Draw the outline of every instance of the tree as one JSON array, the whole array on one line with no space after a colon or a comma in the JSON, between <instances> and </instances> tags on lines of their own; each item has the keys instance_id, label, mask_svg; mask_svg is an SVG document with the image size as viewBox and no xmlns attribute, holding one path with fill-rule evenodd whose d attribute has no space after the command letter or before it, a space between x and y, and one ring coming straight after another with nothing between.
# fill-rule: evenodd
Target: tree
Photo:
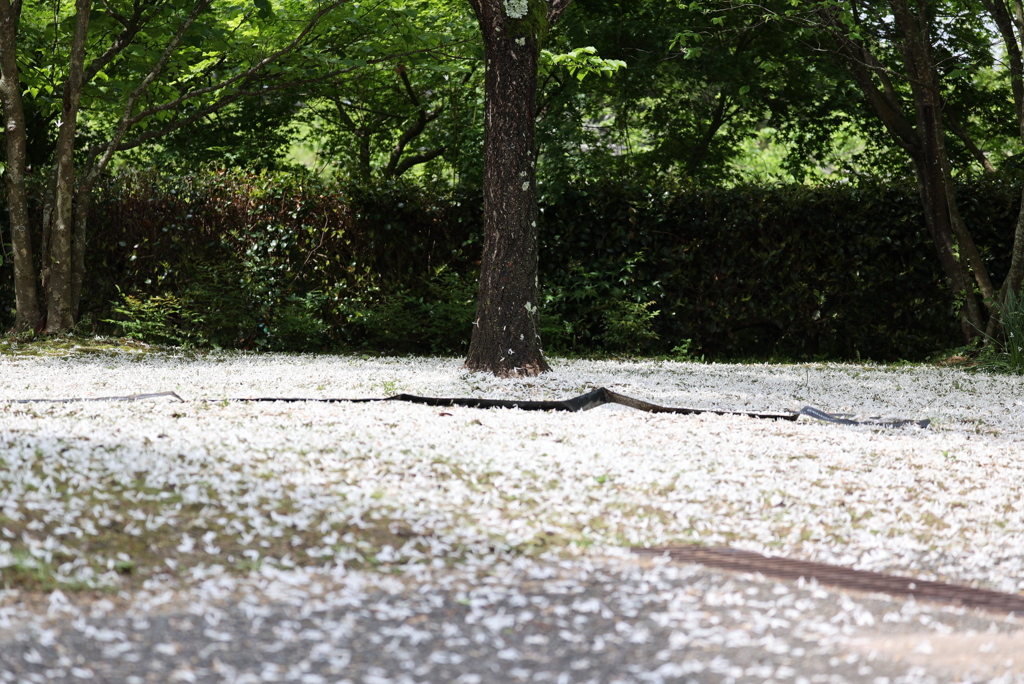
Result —
<instances>
[{"instance_id":1,"label":"tree","mask_svg":"<svg viewBox=\"0 0 1024 684\"><path fill-rule=\"evenodd\" d=\"M363 4L359 11L312 37L305 51L318 54L324 63L321 75L332 67L348 67L323 76L304 78L291 87L246 98L163 139L159 148L149 148L132 156L142 163L189 168L198 163L228 163L257 168L282 168L293 164L299 159L321 171L363 183L420 174L424 163L436 176L445 162L456 165L467 100L474 106L478 98L479 38L474 16L462 0L390 0L386 3ZM295 155L297 144L305 148Z\"/></svg>"},{"instance_id":2,"label":"tree","mask_svg":"<svg viewBox=\"0 0 1024 684\"><path fill-rule=\"evenodd\" d=\"M468 0L476 13L484 45L485 72L484 153L484 239L476 317L465 367L506 377L539 375L549 369L542 350L538 324L537 247L537 204L535 126L538 61L542 44L550 26L555 23L573 0L504 0Z\"/></svg>"},{"instance_id":3,"label":"tree","mask_svg":"<svg viewBox=\"0 0 1024 684\"><path fill-rule=\"evenodd\" d=\"M984 6L996 25L1003 42L1010 79L1011 92L1014 105L1017 137L1024 143L1024 58L1022 58L1022 42L1024 42L1024 4L1019 0L982 0ZM1001 286L995 301L997 307L1003 306L1009 293L1019 293L1024 279L1024 193L1022 193L1022 200L1014 231L1010 268ZM991 324L988 331L991 336L993 326Z\"/></svg>"},{"instance_id":4,"label":"tree","mask_svg":"<svg viewBox=\"0 0 1024 684\"><path fill-rule=\"evenodd\" d=\"M843 67L859 93L860 105L842 112L843 117L856 119L864 132L864 113L874 121L875 140L888 140L889 147L900 152L917 184L926 225L948 282L962 303L961 322L966 340L985 332L992 334L1000 299L1013 278L997 292L985 260L957 206L955 178L976 164L989 174L996 170L982 147L1006 142L1010 99L1001 85L991 26L1001 22L989 0L887 0L881 3L858 0L809 0L805 2L767 2L757 6L763 21L788 26L805 48L799 59L815 62L817 55L831 55L833 61ZM752 5L724 0L713 11L750 13ZM806 132L817 127L788 124L802 143L810 140ZM1024 273L1024 245L1014 248L1020 273ZM986 20L983 3L991 5L994 20ZM1001 24L1012 31L1008 17ZM794 54L782 60L792 64Z\"/></svg>"},{"instance_id":5,"label":"tree","mask_svg":"<svg viewBox=\"0 0 1024 684\"><path fill-rule=\"evenodd\" d=\"M610 172L635 182L664 187L683 182L720 183L736 176L729 163L738 154L740 143L763 125L776 125L800 99L819 98L821 90L806 87L819 75L803 71L798 41L774 22L766 22L757 7L737 7L719 14L708 14L688 3L673 3L660 0L591 0L578 2L560 26L560 39L577 44L589 42L601 56L622 59L629 65L613 79L568 84L571 96L557 102L565 114L554 118L564 124L553 137L542 129L545 172L556 149L587 176ZM787 57L784 67L770 69Z\"/></svg>"},{"instance_id":6,"label":"tree","mask_svg":"<svg viewBox=\"0 0 1024 684\"><path fill-rule=\"evenodd\" d=\"M943 80L937 65L936 52L954 56L956 47L964 48L963 36L945 34L939 21L958 9L928 1L889 0L885 3L866 5L851 1L844 7L828 5L818 11L868 103L891 138L911 159L928 229L944 271L954 290L964 301L962 316L964 335L969 339L985 329L986 317L972 286L972 276L984 300L991 305L995 294L986 265L957 208L946 130L956 130L969 148L978 149L962 126L951 120L944 96ZM940 8L947 12L943 18Z\"/></svg>"},{"instance_id":7,"label":"tree","mask_svg":"<svg viewBox=\"0 0 1024 684\"><path fill-rule=\"evenodd\" d=\"M40 314L29 222L25 174L27 150L26 124L17 59L17 40L21 11L21 0L15 0L13 5L7 0L0 0L0 100L3 108L5 124L7 194L12 242L16 297L16 330L30 329L37 324Z\"/></svg>"},{"instance_id":8,"label":"tree","mask_svg":"<svg viewBox=\"0 0 1024 684\"><path fill-rule=\"evenodd\" d=\"M346 1L336 0L312 6L306 3L278 3L277 11L292 15L278 22L269 0L254 2L195 0L187 4L170 0L102 0L97 8L92 0L76 0L73 15L43 19L39 9L27 17L38 22L27 32L22 1L0 0L0 99L3 105L7 145L8 195L16 273L17 306L15 330L35 328L58 334L72 329L77 318L85 263L86 225L91 190L116 153L156 140L241 98L285 87L278 79L266 82L278 60L302 46L326 14ZM58 107L48 118L57 127L49 185L44 204L42 234L42 285L46 306L41 320L24 187L26 132L22 90L27 81L29 92L61 93ZM39 37L39 25L48 23L58 38L65 24L72 25L68 52L52 51L49 62L33 64L33 58L44 49L26 50L21 36ZM79 153L85 160L78 174L75 165L76 143L87 139L93 143ZM87 131L80 130L80 111L84 102L88 105ZM19 65L19 58L35 68L28 75ZM67 58L67 70L59 69L60 58ZM60 84L52 76L63 73Z\"/></svg>"}]
</instances>

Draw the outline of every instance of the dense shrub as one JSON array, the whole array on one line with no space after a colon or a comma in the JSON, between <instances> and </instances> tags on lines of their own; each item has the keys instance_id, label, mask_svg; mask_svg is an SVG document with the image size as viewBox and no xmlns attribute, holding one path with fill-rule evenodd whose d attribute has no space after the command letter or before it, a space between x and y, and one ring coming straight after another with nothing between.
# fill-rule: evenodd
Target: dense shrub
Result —
<instances>
[{"instance_id":1,"label":"dense shrub","mask_svg":"<svg viewBox=\"0 0 1024 684\"><path fill-rule=\"evenodd\" d=\"M691 349L711 358L746 356L913 358L956 343L956 319L934 253L926 238L919 205L913 189L783 186L696 190L669 197L597 187L569 191L545 209L541 265L550 300L563 319L575 321L576 346L583 350L599 341L609 301L649 302L660 313L650 322L664 352L688 340ZM604 289L585 286L590 281L601 282Z\"/></svg>"},{"instance_id":2,"label":"dense shrub","mask_svg":"<svg viewBox=\"0 0 1024 684\"><path fill-rule=\"evenodd\" d=\"M616 185L569 188L543 202L541 216L542 336L550 352L682 353L709 358L920 358L960 342L954 305L925 232L916 191L912 187L784 186L693 189L669 197ZM481 195L476 191L436 192L401 184L370 188L344 188L300 175L217 171L178 177L125 173L99 188L90 218L89 264L82 311L95 328L169 343L297 350L364 348L398 352L463 353L471 328L481 238ZM1011 183L987 180L960 186L961 208L997 278L1005 272L1019 194ZM0 266L0 298L7 312L13 304L9 260Z\"/></svg>"},{"instance_id":3,"label":"dense shrub","mask_svg":"<svg viewBox=\"0 0 1024 684\"><path fill-rule=\"evenodd\" d=\"M188 338L198 343L268 349L322 349L368 345L394 351L412 351L432 348L415 342L425 336L410 329L403 337L396 326L382 324L382 311L396 311L396 301L420 298L432 302L439 293L436 276L457 263L466 273L466 255L471 251L470 222L463 218L457 198L433 203L427 194L403 185L364 189L338 188L311 177L234 171L165 179L145 174L116 178L100 190L90 220L95 229L91 238L92 262L82 309L101 321L118 322L122 331L133 332L133 321L123 302L126 295L140 297L173 295L194 314ZM120 296L119 317L105 313Z\"/></svg>"}]
</instances>

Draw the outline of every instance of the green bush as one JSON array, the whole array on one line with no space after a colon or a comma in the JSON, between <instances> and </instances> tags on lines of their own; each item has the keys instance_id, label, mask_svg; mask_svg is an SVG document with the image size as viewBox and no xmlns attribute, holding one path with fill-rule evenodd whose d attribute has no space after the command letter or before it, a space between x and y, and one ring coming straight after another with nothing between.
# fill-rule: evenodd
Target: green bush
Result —
<instances>
[{"instance_id":1,"label":"green bush","mask_svg":"<svg viewBox=\"0 0 1024 684\"><path fill-rule=\"evenodd\" d=\"M646 260L642 250L612 263L602 263L592 259L589 263L582 259L570 262L564 279L556 285L546 284L542 291L541 336L548 348L555 351L582 352L592 349L605 349L612 351L642 352L650 349L659 336L653 329L654 318L661 312L649 308L665 295L658 281L648 282L641 276Z\"/></svg>"},{"instance_id":2,"label":"green bush","mask_svg":"<svg viewBox=\"0 0 1024 684\"><path fill-rule=\"evenodd\" d=\"M642 352L660 336L653 330L653 322L659 313L658 309L651 312L650 307L655 305L655 301L635 302L619 298L610 302L602 317L605 330L602 338L610 348L621 351L634 352Z\"/></svg>"},{"instance_id":3,"label":"green bush","mask_svg":"<svg viewBox=\"0 0 1024 684\"><path fill-rule=\"evenodd\" d=\"M452 308L465 307L465 295L446 299L450 278L469 278L472 267L467 258L475 243L467 217L474 207L474 195L444 197L440 202L411 186L398 184L375 188L343 188L297 174L210 171L185 177L164 178L151 173L126 174L111 180L99 190L89 224L97 227L91 246L97 268L88 272L82 310L103 312L99 319L123 321L109 312L121 303L121 290L141 300L171 292L192 318L170 317L182 325L178 337L205 340L214 346L280 350L319 350L368 346L391 350L449 353L459 348L455 326L436 322L453 318ZM403 319L410 325L428 324L425 330L411 329L399 335L397 321L386 320L411 308L414 301L431 311Z\"/></svg>"},{"instance_id":4,"label":"green bush","mask_svg":"<svg viewBox=\"0 0 1024 684\"><path fill-rule=\"evenodd\" d=\"M637 303L650 302L659 315L651 319L650 350L667 353L688 339L693 354L712 359L772 357L908 359L925 357L959 341L953 302L927 237L914 188L830 186L826 187L785 186L688 189L672 196L656 195L642 189L590 186L567 190L544 207L542 223L541 278L550 317L566 321L580 350L606 343L604 307L625 298ZM995 226L1016 208L999 185L979 188L997 201L981 202ZM993 247L989 253L1002 253L1003 247Z\"/></svg>"},{"instance_id":5,"label":"green bush","mask_svg":"<svg viewBox=\"0 0 1024 684\"><path fill-rule=\"evenodd\" d=\"M1009 373L1024 374L1024 292L1019 293L1008 290L1001 312L1001 329L997 339L988 338L992 344L984 346L979 355L979 367L990 368Z\"/></svg>"},{"instance_id":6,"label":"green bush","mask_svg":"<svg viewBox=\"0 0 1024 684\"><path fill-rule=\"evenodd\" d=\"M120 335L151 343L184 346L203 346L207 341L196 333L202 325L202 318L195 312L190 310L182 300L173 294L136 297L129 294L123 294L120 301L113 305L113 311L117 318L103 321L115 325Z\"/></svg>"},{"instance_id":7,"label":"green bush","mask_svg":"<svg viewBox=\"0 0 1024 684\"><path fill-rule=\"evenodd\" d=\"M409 289L401 286L388 293L383 293L371 304L347 310L350 325L362 326L365 344L379 350L393 352L426 352L439 355L463 354L467 352L476 308L477 283L475 277L465 276L443 269L422 282L420 289Z\"/></svg>"},{"instance_id":8,"label":"green bush","mask_svg":"<svg viewBox=\"0 0 1024 684\"><path fill-rule=\"evenodd\" d=\"M961 343L956 308L926 234L916 188L865 185L692 188L669 195L617 184L569 187L543 199L538 223L540 235L541 334L548 352L654 353L708 359L752 358L919 359ZM471 329L481 245L482 196L477 190L431 190L400 183L364 188L340 186L300 174L208 170L181 177L129 172L107 180L97 192L90 218L89 268L83 290L82 315L118 331L170 343L285 350L376 349L384 351L455 354L465 351ZM1019 186L1005 180L984 179L959 185L959 205L998 281L1009 267L1009 241L1019 201ZM11 260L0 263L0 316L12 321Z\"/></svg>"}]
</instances>

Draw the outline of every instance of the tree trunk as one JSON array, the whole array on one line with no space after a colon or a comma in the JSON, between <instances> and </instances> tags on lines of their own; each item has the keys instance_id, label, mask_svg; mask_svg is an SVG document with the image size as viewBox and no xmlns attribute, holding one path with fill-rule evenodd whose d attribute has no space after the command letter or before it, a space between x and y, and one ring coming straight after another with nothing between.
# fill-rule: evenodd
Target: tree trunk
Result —
<instances>
[{"instance_id":1,"label":"tree trunk","mask_svg":"<svg viewBox=\"0 0 1024 684\"><path fill-rule=\"evenodd\" d=\"M86 235L88 213L91 203L92 184L84 182L75 193L73 219L74 227L72 245L71 307L73 320L79 321L80 305L85 268Z\"/></svg>"},{"instance_id":2,"label":"tree trunk","mask_svg":"<svg viewBox=\"0 0 1024 684\"><path fill-rule=\"evenodd\" d=\"M49 290L50 266L50 248L52 233L57 181L57 166L54 162L50 167L47 176L47 182L42 205L41 242L41 282L44 298Z\"/></svg>"},{"instance_id":3,"label":"tree trunk","mask_svg":"<svg viewBox=\"0 0 1024 684\"><path fill-rule=\"evenodd\" d=\"M1024 30L1024 7L1019 0L1015 0L1009 5L1003 0L983 0L985 6L999 29L1003 41L1009 67L1011 87L1017 119L1019 137L1024 141L1024 58L1022 58L1020 35ZM1022 192L1021 204L1015 226L1010 268L995 299L995 309L986 333L991 337L995 336L999 322L997 318L999 308L1003 306L1009 292L1019 293L1024 279L1024 192Z\"/></svg>"},{"instance_id":4,"label":"tree trunk","mask_svg":"<svg viewBox=\"0 0 1024 684\"><path fill-rule=\"evenodd\" d=\"M33 329L41 318L36 283L36 274L29 227L25 174L27 148L26 128L17 63L17 35L21 2L16 2L14 7L6 0L0 0L0 93L5 123L7 196L15 282L16 316L14 330L20 332Z\"/></svg>"},{"instance_id":5,"label":"tree trunk","mask_svg":"<svg viewBox=\"0 0 1024 684\"><path fill-rule=\"evenodd\" d=\"M985 314L974 293L970 278L972 273L985 299L991 301L994 293L985 263L958 211L945 141L939 78L931 52L930 26L932 19L928 5L922 5L916 15L904 0L892 0L893 15L902 38L901 49L909 78L916 117L916 125L921 144L921 157L915 165L923 201L927 200L924 213L932 219L929 226L945 271L964 298L966 325L962 326L969 340L981 333L985 326Z\"/></svg>"},{"instance_id":6,"label":"tree trunk","mask_svg":"<svg viewBox=\"0 0 1024 684\"><path fill-rule=\"evenodd\" d=\"M982 292L989 296L992 288L985 264L958 211L954 196L949 162L945 144L939 77L934 65L929 34L934 7L928 3L918 3L913 11L905 0L890 0L888 4L896 24L905 72L903 76L911 86L913 117L905 110L905 102L891 82L890 73L863 42L850 36L846 26L830 12L822 12L862 92L891 137L912 159L926 224L945 274L955 293L962 298L961 323L966 341L970 341L984 330L985 314L975 294L971 278L972 270Z\"/></svg>"},{"instance_id":7,"label":"tree trunk","mask_svg":"<svg viewBox=\"0 0 1024 684\"><path fill-rule=\"evenodd\" d=\"M915 161L914 167L927 225L942 266L955 291L963 297L964 307L961 313L961 326L966 340L971 340L983 330L985 324L983 311L975 295L965 264L956 255L958 246L963 251L963 246L954 240L955 222L959 217L951 192L951 182L942 163L945 156L945 149L942 140L941 114L933 103L919 101L923 99L918 92L915 98L917 126L921 140L921 154Z\"/></svg>"},{"instance_id":8,"label":"tree trunk","mask_svg":"<svg viewBox=\"0 0 1024 684\"><path fill-rule=\"evenodd\" d=\"M1011 265L999 293L999 299L1000 305L1004 302L1007 292L1020 293L1022 284L1024 280L1024 190L1022 190L1021 202L1015 227L1011 258Z\"/></svg>"},{"instance_id":9,"label":"tree trunk","mask_svg":"<svg viewBox=\"0 0 1024 684\"><path fill-rule=\"evenodd\" d=\"M949 213L947 209L944 182L937 164L931 159L914 160L915 174L927 228L937 253L941 265L954 291L964 298L963 309L960 313L962 330L965 340L969 341L978 335L983 328L983 315L965 269L956 256Z\"/></svg>"},{"instance_id":10,"label":"tree trunk","mask_svg":"<svg viewBox=\"0 0 1024 684\"><path fill-rule=\"evenodd\" d=\"M77 127L77 117L84 74L85 48L92 0L76 0L76 20L72 43L68 77L64 88L61 120L55 152L57 178L53 224L50 247L50 273L47 304L47 334L53 334L70 332L75 324L72 299L73 261L72 249L73 235L73 201L75 189L74 156L74 140Z\"/></svg>"},{"instance_id":11,"label":"tree trunk","mask_svg":"<svg viewBox=\"0 0 1024 684\"><path fill-rule=\"evenodd\" d=\"M542 0L473 0L483 38L486 65L485 80L484 193L484 240L477 309L466 367L472 370L492 373L500 377L531 376L550 370L542 352L538 321L538 270L535 123L535 97L540 44L547 27L547 3Z\"/></svg>"},{"instance_id":12,"label":"tree trunk","mask_svg":"<svg viewBox=\"0 0 1024 684\"><path fill-rule=\"evenodd\" d=\"M952 284L954 291L962 297L961 325L965 340L971 341L985 329L986 313L975 293L971 275L980 286L983 294L992 292L987 269L960 215L956 204L944 146L942 142L941 115L935 107L927 105L917 107L919 128L923 131L923 158L915 163L915 170L927 225L944 271Z\"/></svg>"}]
</instances>

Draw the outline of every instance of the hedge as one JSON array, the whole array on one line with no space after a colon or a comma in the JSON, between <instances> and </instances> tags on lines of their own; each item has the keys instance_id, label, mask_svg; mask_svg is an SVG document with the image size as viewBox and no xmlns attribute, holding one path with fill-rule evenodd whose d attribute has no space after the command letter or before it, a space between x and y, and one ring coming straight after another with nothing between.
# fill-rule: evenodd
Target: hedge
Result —
<instances>
[{"instance_id":1,"label":"hedge","mask_svg":"<svg viewBox=\"0 0 1024 684\"><path fill-rule=\"evenodd\" d=\"M698 354L710 359L748 358L919 359L961 343L955 307L926 234L916 191L911 187L834 185L825 187L777 186L690 189L671 196L619 185L584 185L543 200L540 217L540 281L543 295L542 332L550 351L582 353L613 351ZM481 241L481 193L473 190L431 190L400 184L369 188L341 187L307 176L205 170L186 177L162 177L153 173L122 174L99 188L90 218L89 266L82 306L86 326L99 332L125 332L165 342L292 350L360 348L410 352L462 353L468 340ZM1011 182L984 180L960 185L960 206L998 280L1005 273L1020 190ZM10 260L0 265L0 297L7 326L13 320Z\"/></svg>"}]
</instances>

